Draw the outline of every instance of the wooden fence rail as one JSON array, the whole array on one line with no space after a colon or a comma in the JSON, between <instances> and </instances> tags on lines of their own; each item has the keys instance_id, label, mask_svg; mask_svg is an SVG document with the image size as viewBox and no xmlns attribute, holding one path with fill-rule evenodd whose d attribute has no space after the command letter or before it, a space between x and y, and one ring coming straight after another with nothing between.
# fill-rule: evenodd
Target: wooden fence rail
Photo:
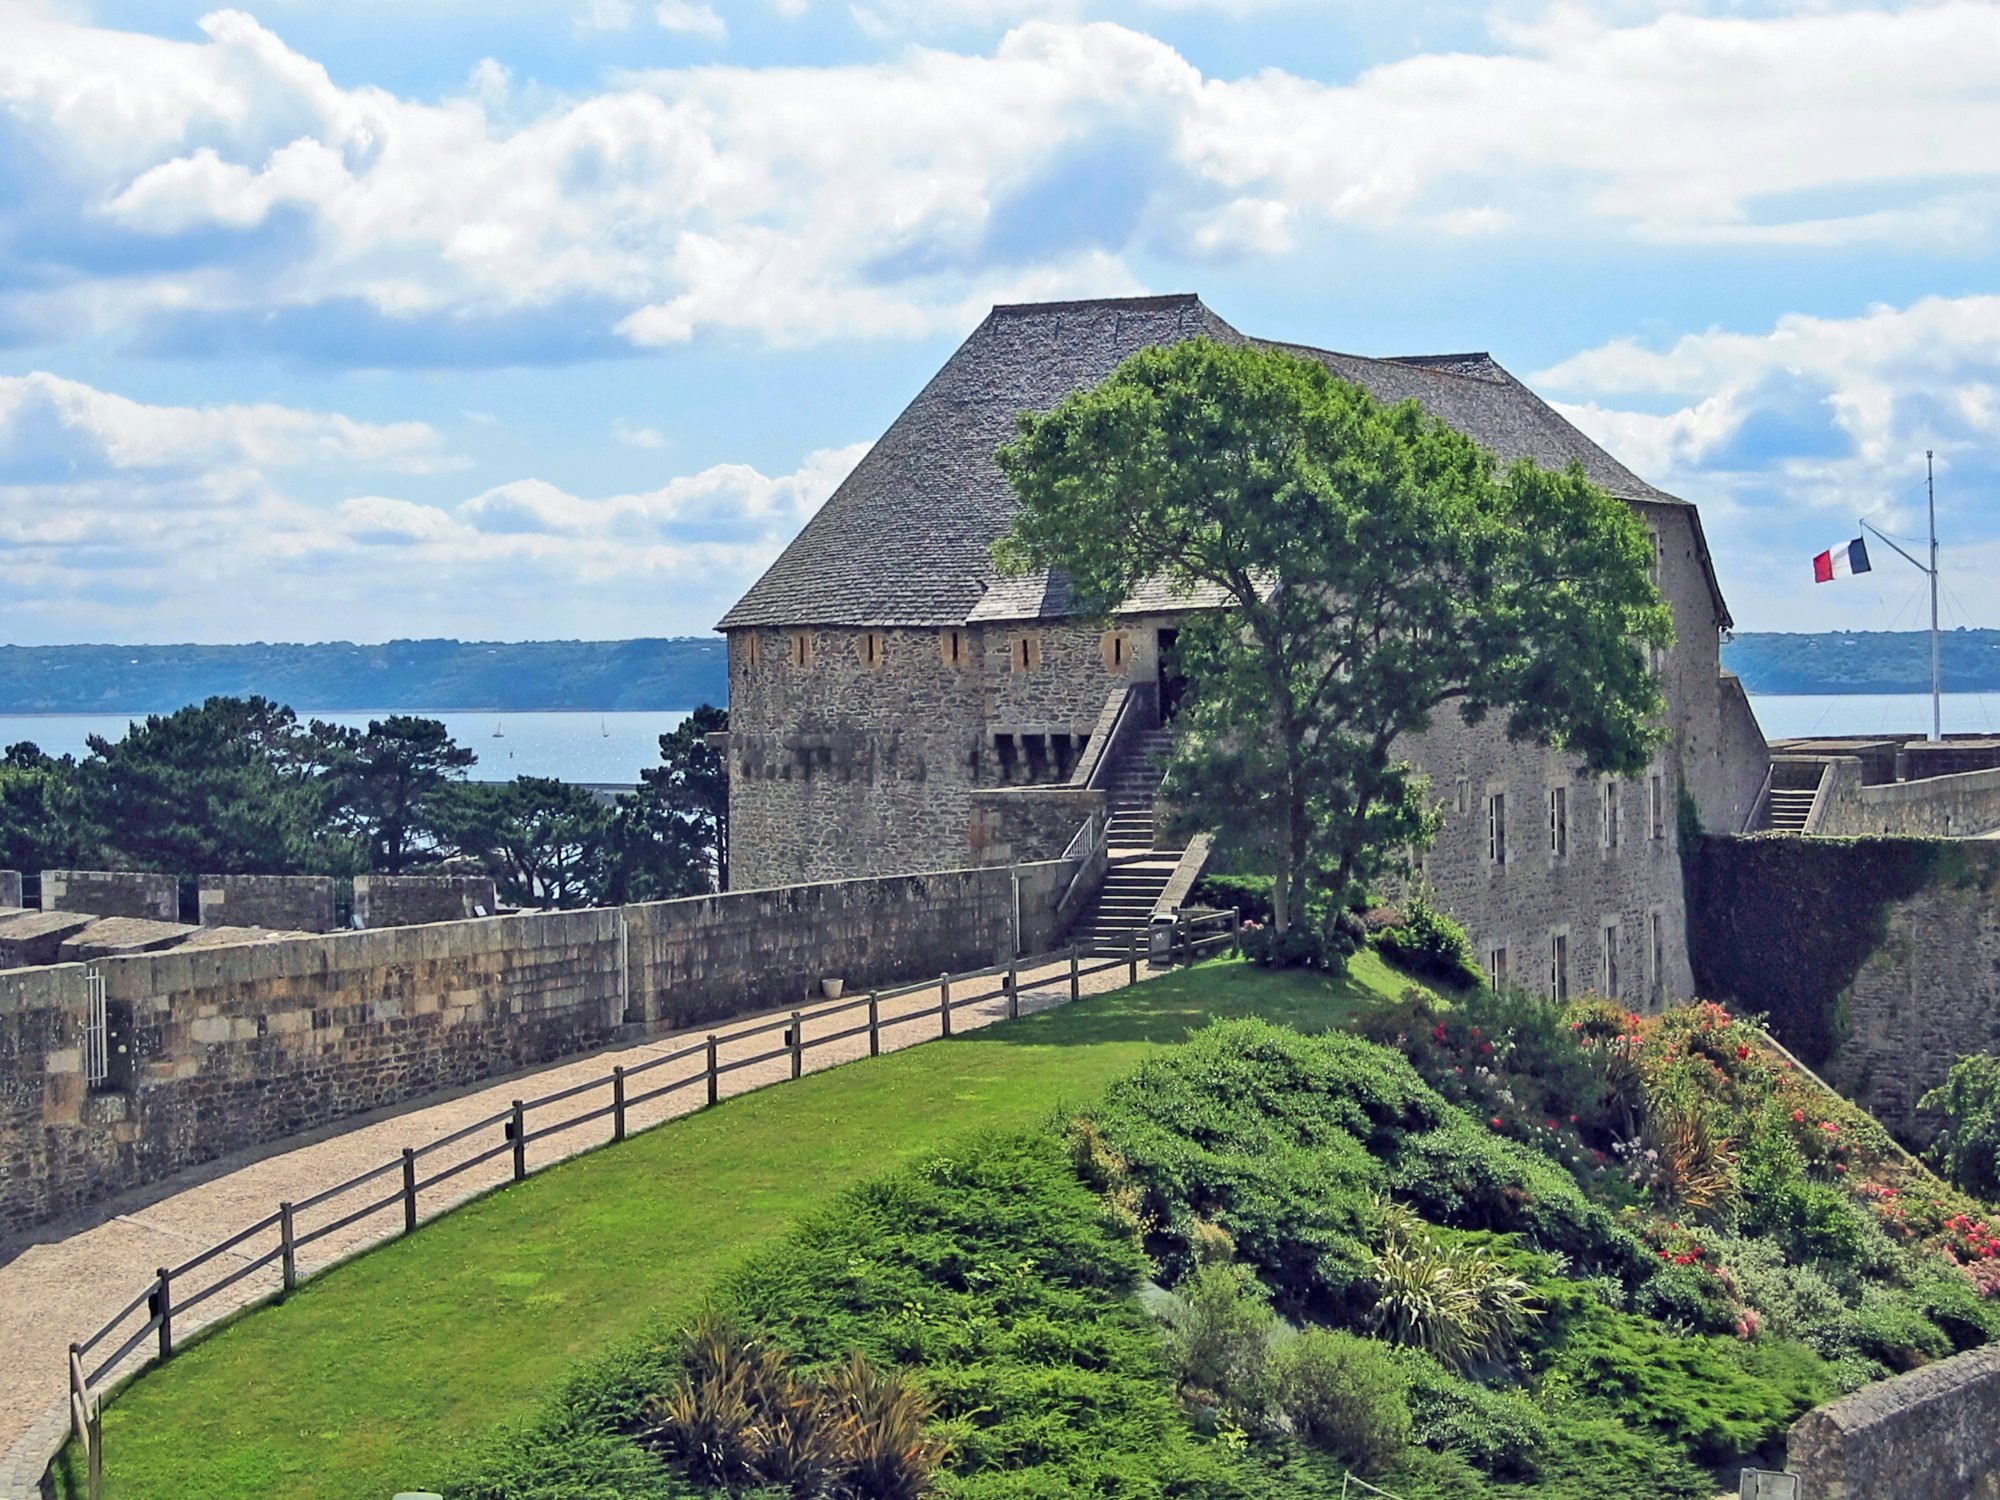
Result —
<instances>
[{"instance_id":1,"label":"wooden fence rail","mask_svg":"<svg viewBox=\"0 0 2000 1500\"><path fill-rule=\"evenodd\" d=\"M102 1403L115 1386L176 1351L173 1323L249 1277L279 1266L278 1284L245 1306L282 1298L301 1282L298 1251L373 1216L399 1208L405 1235L424 1223L424 1194L460 1175L501 1156L513 1156L509 1184L528 1177L527 1146L610 1117L612 1142L627 1140L629 1111L686 1087L705 1085L707 1105L717 1104L722 1075L788 1057L791 1079L802 1077L805 1052L866 1034L870 1056L879 1055L883 1031L935 1019L941 1037L952 1036L952 1012L990 1000L1004 1000L1008 1019L1018 1018L1022 990L1066 984L1070 1000L1080 997L1082 978L1124 967L1136 981L1141 950L1137 932L1124 949L1077 946L928 980L885 988L769 1021L708 1034L703 1040L542 1096L512 1102L510 1106L308 1197L279 1204L274 1212L174 1266L160 1268L151 1282L89 1338L68 1348L71 1435L85 1463L88 1500L102 1500ZM1240 912L1190 911L1176 916L1166 956L1186 963L1230 945L1241 951ZM267 1235L271 1242L227 1273L189 1293L180 1287L191 1274ZM530 1116L598 1090L608 1092L607 1104L530 1129ZM501 1138L425 1176L417 1168L436 1153L489 1136L498 1126ZM299 1220L391 1177L395 1182L357 1205L342 1202L338 1216L304 1229ZM745 1057L720 1061L721 1047L781 1031L780 1045ZM697 1060L692 1071L634 1093L632 1081L661 1068ZM881 1002L923 992L936 993L937 1004L884 1016ZM809 1035L812 1023L865 1011L865 1021ZM1058 974L1023 985L1021 970L1060 966ZM150 1341L155 1352L121 1371L120 1366ZM91 1355L122 1333L111 1353L93 1363ZM434 1208L432 1219L458 1205Z\"/></svg>"}]
</instances>

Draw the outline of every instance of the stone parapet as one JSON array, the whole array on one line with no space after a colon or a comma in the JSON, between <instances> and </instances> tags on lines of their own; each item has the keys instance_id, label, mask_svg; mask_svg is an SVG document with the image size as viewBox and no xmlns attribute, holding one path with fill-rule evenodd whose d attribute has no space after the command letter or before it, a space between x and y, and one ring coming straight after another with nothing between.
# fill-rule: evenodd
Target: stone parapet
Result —
<instances>
[{"instance_id":1,"label":"stone parapet","mask_svg":"<svg viewBox=\"0 0 2000 1500\"><path fill-rule=\"evenodd\" d=\"M134 917L177 923L180 914L178 882L174 876L146 872L54 870L41 873L41 910L46 911L86 912L103 917Z\"/></svg>"},{"instance_id":2,"label":"stone parapet","mask_svg":"<svg viewBox=\"0 0 2000 1500\"><path fill-rule=\"evenodd\" d=\"M12 870L0 870L0 909L20 909L23 905L23 885L21 872Z\"/></svg>"},{"instance_id":3,"label":"stone parapet","mask_svg":"<svg viewBox=\"0 0 2000 1500\"><path fill-rule=\"evenodd\" d=\"M456 921L494 915L499 907L493 878L483 875L376 875L357 876L353 883L353 908L358 927L387 928Z\"/></svg>"},{"instance_id":4,"label":"stone parapet","mask_svg":"<svg viewBox=\"0 0 2000 1500\"><path fill-rule=\"evenodd\" d=\"M2000 1500L2000 1348L1986 1346L1876 1384L1806 1414L1792 1427L1787 1444L1787 1468L1799 1475L1806 1500Z\"/></svg>"},{"instance_id":5,"label":"stone parapet","mask_svg":"<svg viewBox=\"0 0 2000 1500\"><path fill-rule=\"evenodd\" d=\"M202 875L198 881L199 920L203 927L231 926L256 927L295 932L326 932L335 929L335 881L329 876Z\"/></svg>"}]
</instances>

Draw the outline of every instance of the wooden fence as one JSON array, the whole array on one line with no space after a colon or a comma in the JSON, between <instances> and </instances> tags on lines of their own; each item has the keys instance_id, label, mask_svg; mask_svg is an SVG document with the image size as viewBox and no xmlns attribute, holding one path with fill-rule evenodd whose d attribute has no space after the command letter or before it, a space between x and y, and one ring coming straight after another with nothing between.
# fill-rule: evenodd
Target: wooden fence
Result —
<instances>
[{"instance_id":1,"label":"wooden fence","mask_svg":"<svg viewBox=\"0 0 2000 1500\"><path fill-rule=\"evenodd\" d=\"M277 1285L244 1307L287 1295L301 1282L298 1251L375 1215L401 1208L403 1234L424 1222L423 1194L486 1162L511 1155L511 1174L499 1187L526 1179L528 1145L609 1118L612 1144L626 1139L629 1111L687 1088L705 1088L705 1106L717 1104L722 1075L788 1058L790 1079L801 1077L805 1052L866 1034L869 1056L879 1056L883 1031L936 1018L941 1038L950 1038L955 1010L1003 997L1008 1020L1019 1018L1022 971L1067 964L1068 999L1078 999L1083 977L1124 967L1135 982L1149 935L1136 931L1123 951L1078 947L886 989L718 1033L649 1060L536 1098L524 1100L309 1197L278 1204L274 1212L175 1266L159 1268L153 1280L90 1338L68 1346L70 1433L85 1467L88 1500L100 1500L102 1480L102 1402L112 1388L176 1351L175 1319L276 1265ZM1240 913L1233 911L1187 911L1175 917L1164 955L1170 962L1189 962L1227 947L1241 952ZM604 1104L536 1127L531 1117L596 1091L608 1094ZM246 1262L188 1292L187 1281L224 1256L259 1246ZM883 1017L882 1001L935 990L937 1004ZM781 1033L777 1046L721 1062L723 1045ZM863 1020L807 1037L808 1025L866 1012ZM1027 985L1030 990L1062 985L1061 972ZM655 1083L656 1074L677 1064L692 1064L676 1076ZM152 1350L126 1369L119 1367L149 1344ZM441 1153L470 1152L440 1166ZM433 1210L433 1218L459 1205L455 1202ZM115 1339L117 1345L100 1358L92 1358ZM334 1215L307 1228L308 1218ZM976 988L997 979L999 988Z\"/></svg>"}]
</instances>

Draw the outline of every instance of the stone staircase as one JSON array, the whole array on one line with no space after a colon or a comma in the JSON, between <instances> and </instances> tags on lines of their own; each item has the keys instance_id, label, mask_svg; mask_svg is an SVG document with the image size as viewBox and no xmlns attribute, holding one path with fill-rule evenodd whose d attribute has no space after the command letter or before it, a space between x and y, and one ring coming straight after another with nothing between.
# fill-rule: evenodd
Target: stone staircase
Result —
<instances>
[{"instance_id":1,"label":"stone staircase","mask_svg":"<svg viewBox=\"0 0 2000 1500\"><path fill-rule=\"evenodd\" d=\"M1164 762L1172 741L1168 730L1156 729L1135 737L1113 766L1107 788L1108 860L1107 874L1094 901L1083 911L1069 933L1071 940L1089 948L1125 950L1136 930L1143 950L1148 921L1179 860L1178 851L1154 849L1155 806Z\"/></svg>"},{"instance_id":2,"label":"stone staircase","mask_svg":"<svg viewBox=\"0 0 2000 1500\"><path fill-rule=\"evenodd\" d=\"M1768 794L1765 828L1774 831L1802 832L1816 797L1816 788L1796 789L1784 789L1773 787Z\"/></svg>"}]
</instances>

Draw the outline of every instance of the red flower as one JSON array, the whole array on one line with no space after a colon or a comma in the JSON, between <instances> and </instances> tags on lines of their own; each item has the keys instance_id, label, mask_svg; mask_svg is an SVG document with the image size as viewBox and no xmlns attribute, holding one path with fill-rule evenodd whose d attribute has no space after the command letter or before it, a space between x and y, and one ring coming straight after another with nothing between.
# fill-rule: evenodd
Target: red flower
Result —
<instances>
[{"instance_id":1,"label":"red flower","mask_svg":"<svg viewBox=\"0 0 2000 1500\"><path fill-rule=\"evenodd\" d=\"M1497 1130L1503 1128L1503 1118L1497 1115L1491 1118L1491 1127Z\"/></svg>"},{"instance_id":2,"label":"red flower","mask_svg":"<svg viewBox=\"0 0 2000 1500\"><path fill-rule=\"evenodd\" d=\"M1737 1047L1737 1056L1739 1060L1747 1060L1750 1055L1750 1048L1746 1043Z\"/></svg>"},{"instance_id":3,"label":"red flower","mask_svg":"<svg viewBox=\"0 0 2000 1500\"><path fill-rule=\"evenodd\" d=\"M1795 1123L1804 1123L1805 1117L1803 1109L1795 1109L1792 1113L1792 1118Z\"/></svg>"}]
</instances>

